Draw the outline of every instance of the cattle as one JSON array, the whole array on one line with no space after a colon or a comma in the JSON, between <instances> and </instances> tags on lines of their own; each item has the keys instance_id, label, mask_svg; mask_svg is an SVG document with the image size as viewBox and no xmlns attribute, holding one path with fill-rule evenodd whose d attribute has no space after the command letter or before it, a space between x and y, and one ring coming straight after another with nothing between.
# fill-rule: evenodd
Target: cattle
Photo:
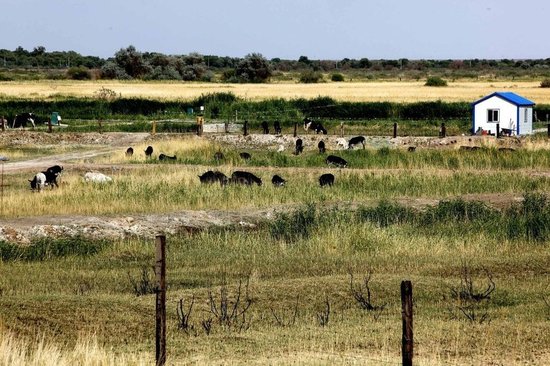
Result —
<instances>
[{"instance_id":1,"label":"cattle","mask_svg":"<svg viewBox=\"0 0 550 366\"><path fill-rule=\"evenodd\" d=\"M339 138L335 141L337 142L337 146L343 149L347 149L348 147L348 141L344 138Z\"/></svg>"},{"instance_id":2,"label":"cattle","mask_svg":"<svg viewBox=\"0 0 550 366\"><path fill-rule=\"evenodd\" d=\"M84 176L84 181L86 182L99 183L108 183L112 181L112 178L103 174L104 173L94 172L86 172Z\"/></svg>"},{"instance_id":3,"label":"cattle","mask_svg":"<svg viewBox=\"0 0 550 366\"><path fill-rule=\"evenodd\" d=\"M274 123L274 128L276 136L277 135L281 135L282 130L281 127L280 123L277 119Z\"/></svg>"},{"instance_id":4,"label":"cattle","mask_svg":"<svg viewBox=\"0 0 550 366\"><path fill-rule=\"evenodd\" d=\"M132 157L134 152L133 148L132 147L128 147L128 149L127 149L125 154L127 158L128 157Z\"/></svg>"},{"instance_id":5,"label":"cattle","mask_svg":"<svg viewBox=\"0 0 550 366\"><path fill-rule=\"evenodd\" d=\"M305 131L312 130L316 132L318 134L322 132L323 134L327 134L327 131L320 122L315 122L308 118L304 118L304 127Z\"/></svg>"},{"instance_id":6,"label":"cattle","mask_svg":"<svg viewBox=\"0 0 550 366\"><path fill-rule=\"evenodd\" d=\"M37 173L33 178L33 180L29 180L31 188L32 191L37 190L39 193L45 187L46 183L46 176L42 171L41 173Z\"/></svg>"},{"instance_id":7,"label":"cattle","mask_svg":"<svg viewBox=\"0 0 550 366\"><path fill-rule=\"evenodd\" d=\"M409 146L407 150L409 152L414 152L416 151L416 147L414 146Z\"/></svg>"},{"instance_id":8,"label":"cattle","mask_svg":"<svg viewBox=\"0 0 550 366\"><path fill-rule=\"evenodd\" d=\"M364 150L365 148L365 138L362 136L358 136L351 138L348 142L348 149L353 149L355 145L361 144L363 147Z\"/></svg>"},{"instance_id":9,"label":"cattle","mask_svg":"<svg viewBox=\"0 0 550 366\"><path fill-rule=\"evenodd\" d=\"M152 146L148 146L144 152L145 152L146 158L151 158L151 157L153 153L153 148Z\"/></svg>"},{"instance_id":10,"label":"cattle","mask_svg":"<svg viewBox=\"0 0 550 366\"><path fill-rule=\"evenodd\" d=\"M199 176L200 182L203 184L207 184L218 183L221 185L226 185L228 182L228 177L224 174L218 171L208 171Z\"/></svg>"},{"instance_id":11,"label":"cattle","mask_svg":"<svg viewBox=\"0 0 550 366\"><path fill-rule=\"evenodd\" d=\"M343 168L347 167L347 161L340 157L332 155L329 155L326 159L327 166L328 165L333 165L337 167Z\"/></svg>"},{"instance_id":12,"label":"cattle","mask_svg":"<svg viewBox=\"0 0 550 366\"><path fill-rule=\"evenodd\" d=\"M326 186L332 186L334 183L335 178L333 174L324 174L319 177L319 182L321 187Z\"/></svg>"},{"instance_id":13,"label":"cattle","mask_svg":"<svg viewBox=\"0 0 550 366\"><path fill-rule=\"evenodd\" d=\"M298 138L296 141L295 146L295 150L294 154L297 155L298 155L303 152L303 143L302 139Z\"/></svg>"},{"instance_id":14,"label":"cattle","mask_svg":"<svg viewBox=\"0 0 550 366\"><path fill-rule=\"evenodd\" d=\"M265 121L262 121L261 125L263 132L263 134L269 134L269 129L268 122L264 120Z\"/></svg>"},{"instance_id":15,"label":"cattle","mask_svg":"<svg viewBox=\"0 0 550 366\"><path fill-rule=\"evenodd\" d=\"M262 179L249 172L243 171L235 171L234 173L233 171L231 178L231 182L234 183L246 185L253 185L254 183L258 185L262 185Z\"/></svg>"},{"instance_id":16,"label":"cattle","mask_svg":"<svg viewBox=\"0 0 550 366\"><path fill-rule=\"evenodd\" d=\"M34 129L36 127L35 124L36 117L37 116L32 113L23 113L15 116L12 126L12 128L20 128L27 127L27 123L30 123Z\"/></svg>"},{"instance_id":17,"label":"cattle","mask_svg":"<svg viewBox=\"0 0 550 366\"><path fill-rule=\"evenodd\" d=\"M246 152L241 152L239 155L242 159L247 160L251 159L251 154L250 154Z\"/></svg>"},{"instance_id":18,"label":"cattle","mask_svg":"<svg viewBox=\"0 0 550 366\"><path fill-rule=\"evenodd\" d=\"M324 141L320 140L322 141L319 141L318 146L319 152L320 154L324 154L326 151L326 149Z\"/></svg>"},{"instance_id":19,"label":"cattle","mask_svg":"<svg viewBox=\"0 0 550 366\"><path fill-rule=\"evenodd\" d=\"M278 175L274 175L271 180L273 185L276 186L280 187L285 185L286 182L287 181Z\"/></svg>"},{"instance_id":20,"label":"cattle","mask_svg":"<svg viewBox=\"0 0 550 366\"><path fill-rule=\"evenodd\" d=\"M46 177L46 184L51 186L56 185L54 186L59 187L57 181L57 177L62 173L63 169L63 167L59 165L55 165L55 166L50 167L45 171L41 173L44 173Z\"/></svg>"},{"instance_id":21,"label":"cattle","mask_svg":"<svg viewBox=\"0 0 550 366\"><path fill-rule=\"evenodd\" d=\"M220 151L219 151L214 154L214 159L219 162L219 161L224 160L224 154Z\"/></svg>"},{"instance_id":22,"label":"cattle","mask_svg":"<svg viewBox=\"0 0 550 366\"><path fill-rule=\"evenodd\" d=\"M159 155L159 159L160 161L169 160L177 160L177 159L176 155L172 156L166 155L162 153Z\"/></svg>"}]
</instances>

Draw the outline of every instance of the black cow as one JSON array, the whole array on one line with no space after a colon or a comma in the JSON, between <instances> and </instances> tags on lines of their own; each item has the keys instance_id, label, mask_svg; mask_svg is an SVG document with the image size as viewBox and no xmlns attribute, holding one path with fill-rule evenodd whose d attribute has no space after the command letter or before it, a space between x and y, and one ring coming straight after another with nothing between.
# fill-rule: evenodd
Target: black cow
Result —
<instances>
[{"instance_id":1,"label":"black cow","mask_svg":"<svg viewBox=\"0 0 550 366\"><path fill-rule=\"evenodd\" d=\"M286 182L287 181L278 175L274 175L272 178L272 184L275 186L284 186Z\"/></svg>"},{"instance_id":2,"label":"black cow","mask_svg":"<svg viewBox=\"0 0 550 366\"><path fill-rule=\"evenodd\" d=\"M151 157L153 153L153 148L152 146L148 146L144 152L145 152L146 158L151 158Z\"/></svg>"},{"instance_id":3,"label":"black cow","mask_svg":"<svg viewBox=\"0 0 550 366\"><path fill-rule=\"evenodd\" d=\"M20 128L27 127L27 123L33 124L32 125L32 127L35 128L35 120L37 120L37 116L32 113L23 113L15 116L12 126L12 128Z\"/></svg>"},{"instance_id":4,"label":"black cow","mask_svg":"<svg viewBox=\"0 0 550 366\"><path fill-rule=\"evenodd\" d=\"M302 139L298 138L296 141L295 146L295 150L294 154L297 155L298 155L303 152L303 143Z\"/></svg>"},{"instance_id":5,"label":"black cow","mask_svg":"<svg viewBox=\"0 0 550 366\"><path fill-rule=\"evenodd\" d=\"M280 135L282 131L280 123L277 119L274 123L274 126L275 134Z\"/></svg>"},{"instance_id":6,"label":"black cow","mask_svg":"<svg viewBox=\"0 0 550 366\"><path fill-rule=\"evenodd\" d=\"M409 152L414 152L416 151L416 147L414 146L409 146L407 150Z\"/></svg>"},{"instance_id":7,"label":"black cow","mask_svg":"<svg viewBox=\"0 0 550 366\"><path fill-rule=\"evenodd\" d=\"M326 159L326 163L329 165L334 165L338 167L343 168L347 167L347 161L340 157L332 155L329 155Z\"/></svg>"},{"instance_id":8,"label":"black cow","mask_svg":"<svg viewBox=\"0 0 550 366\"><path fill-rule=\"evenodd\" d=\"M62 173L63 169L63 167L59 165L55 165L55 166L50 167L45 171L52 173L52 174L56 174L58 175Z\"/></svg>"},{"instance_id":9,"label":"black cow","mask_svg":"<svg viewBox=\"0 0 550 366\"><path fill-rule=\"evenodd\" d=\"M269 129L268 122L264 120L265 121L262 121L261 125L263 132L263 134L269 134Z\"/></svg>"},{"instance_id":10,"label":"black cow","mask_svg":"<svg viewBox=\"0 0 550 366\"><path fill-rule=\"evenodd\" d=\"M129 147L126 151L126 157L132 157L134 152L133 148L131 147Z\"/></svg>"},{"instance_id":11,"label":"black cow","mask_svg":"<svg viewBox=\"0 0 550 366\"><path fill-rule=\"evenodd\" d=\"M321 187L328 185L328 186L332 186L334 183L335 178L333 174L324 174L319 177L319 182Z\"/></svg>"},{"instance_id":12,"label":"black cow","mask_svg":"<svg viewBox=\"0 0 550 366\"><path fill-rule=\"evenodd\" d=\"M362 144L364 150L365 148L365 138L362 136L358 136L351 138L348 143L348 149L353 149L355 145Z\"/></svg>"},{"instance_id":13,"label":"black cow","mask_svg":"<svg viewBox=\"0 0 550 366\"><path fill-rule=\"evenodd\" d=\"M231 177L231 182L246 185L253 185L254 183L258 185L262 185L262 179L249 172L243 171L234 171Z\"/></svg>"},{"instance_id":14,"label":"black cow","mask_svg":"<svg viewBox=\"0 0 550 366\"><path fill-rule=\"evenodd\" d=\"M243 152L239 154L242 159L247 160L251 159L251 154L250 154L246 152Z\"/></svg>"},{"instance_id":15,"label":"black cow","mask_svg":"<svg viewBox=\"0 0 550 366\"><path fill-rule=\"evenodd\" d=\"M159 155L159 159L160 161L169 160L177 160L177 159L176 155L172 156L170 156L166 155L162 153Z\"/></svg>"},{"instance_id":16,"label":"black cow","mask_svg":"<svg viewBox=\"0 0 550 366\"><path fill-rule=\"evenodd\" d=\"M208 171L204 173L202 174L204 175L199 176L200 182L204 184L219 183L221 184L219 185L226 185L228 182L228 177L224 174L218 171Z\"/></svg>"},{"instance_id":17,"label":"black cow","mask_svg":"<svg viewBox=\"0 0 550 366\"><path fill-rule=\"evenodd\" d=\"M319 152L320 154L324 154L326 151L326 149L324 141L320 140L322 141L319 141L318 146Z\"/></svg>"}]
</instances>

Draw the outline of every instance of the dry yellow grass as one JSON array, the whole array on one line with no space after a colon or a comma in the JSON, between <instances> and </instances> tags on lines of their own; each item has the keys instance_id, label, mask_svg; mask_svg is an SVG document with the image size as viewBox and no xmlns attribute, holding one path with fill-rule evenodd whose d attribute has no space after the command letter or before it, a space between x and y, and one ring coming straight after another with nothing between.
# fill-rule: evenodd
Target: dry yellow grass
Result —
<instances>
[{"instance_id":1,"label":"dry yellow grass","mask_svg":"<svg viewBox=\"0 0 550 366\"><path fill-rule=\"evenodd\" d=\"M206 93L223 92L231 92L240 97L252 100L262 100L272 98L314 98L320 96L328 96L340 101L378 101L407 102L441 100L453 102L461 101L471 102L496 91L510 91L515 92L539 104L550 104L550 88L540 88L540 81L464 81L450 82L448 87L425 87L423 81L356 82L311 84L289 83L255 84L188 83L178 82L140 82L106 81L40 81L20 82L0 82L0 96L42 99L60 96L91 97L102 87L110 89L123 97L141 97L157 99L191 99Z\"/></svg>"}]
</instances>

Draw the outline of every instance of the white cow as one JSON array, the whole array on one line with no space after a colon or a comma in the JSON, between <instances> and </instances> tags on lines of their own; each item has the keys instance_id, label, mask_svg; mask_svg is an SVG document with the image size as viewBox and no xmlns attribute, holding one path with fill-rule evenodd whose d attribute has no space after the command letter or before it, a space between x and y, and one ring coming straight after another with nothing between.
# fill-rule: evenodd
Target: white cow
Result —
<instances>
[{"instance_id":1,"label":"white cow","mask_svg":"<svg viewBox=\"0 0 550 366\"><path fill-rule=\"evenodd\" d=\"M46 183L46 175L43 173L38 173L34 176L33 180L29 180L31 187L32 190L37 190L39 193L45 187Z\"/></svg>"}]
</instances>

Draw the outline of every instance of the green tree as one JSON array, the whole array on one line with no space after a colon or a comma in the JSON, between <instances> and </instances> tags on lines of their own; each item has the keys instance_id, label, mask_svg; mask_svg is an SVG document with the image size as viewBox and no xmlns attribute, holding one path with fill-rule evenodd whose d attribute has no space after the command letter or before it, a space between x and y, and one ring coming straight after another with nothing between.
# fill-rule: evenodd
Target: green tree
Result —
<instances>
[{"instance_id":1,"label":"green tree","mask_svg":"<svg viewBox=\"0 0 550 366\"><path fill-rule=\"evenodd\" d=\"M269 62L261 54L257 53L253 53L247 55L244 59L240 61L235 69L235 75L240 82L245 82L258 83L265 82L272 76L272 71Z\"/></svg>"},{"instance_id":2,"label":"green tree","mask_svg":"<svg viewBox=\"0 0 550 366\"><path fill-rule=\"evenodd\" d=\"M125 70L126 74L133 78L140 78L147 74L150 70L150 66L145 63L142 53L137 51L134 46L131 45L125 49L120 49L115 55L115 61L117 65L121 68Z\"/></svg>"}]
</instances>

